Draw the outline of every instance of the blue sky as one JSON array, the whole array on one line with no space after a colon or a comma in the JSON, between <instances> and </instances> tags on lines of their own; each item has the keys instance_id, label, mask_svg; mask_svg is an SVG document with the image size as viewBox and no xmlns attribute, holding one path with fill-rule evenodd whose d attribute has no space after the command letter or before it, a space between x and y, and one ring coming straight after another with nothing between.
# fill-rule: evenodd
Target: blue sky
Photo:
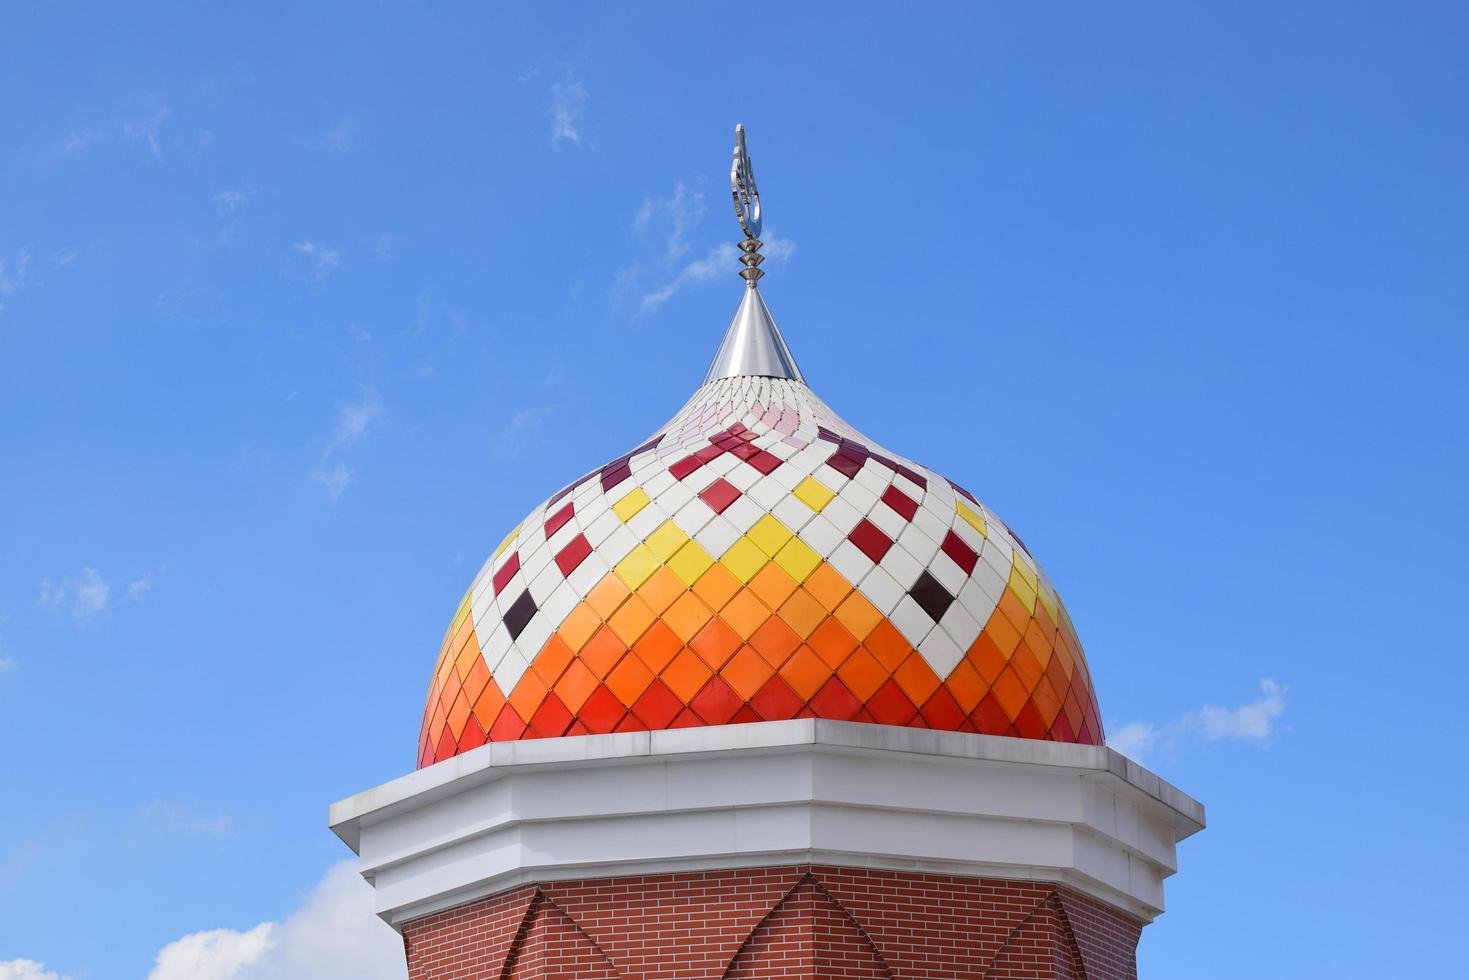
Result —
<instances>
[{"instance_id":1,"label":"blue sky","mask_svg":"<svg viewBox=\"0 0 1469 980\"><path fill-rule=\"evenodd\" d=\"M0 32L0 978L395 976L302 941L334 914L362 916L341 843L325 829L326 803L412 769L422 699L443 629L472 575L506 530L551 489L637 443L692 392L739 297L734 268L708 261L737 236L725 191L732 124L747 124L774 247L763 290L815 391L874 439L963 481L1026 537L1065 597L1087 649L1110 733L1209 808L1211 828L1183 845L1166 915L1143 934L1141 971L1155 977L1416 975L1442 970L1442 944L1402 942L1396 924L1410 914L1416 935L1450 935L1453 906L1435 888L1468 872L1456 820L1466 795L1445 757L1465 729L1465 370L1469 344L1469 13L1455 4L969 5L806 7L405 5L274 6L11 7ZM353 950L392 949L365 919Z\"/></svg>"}]
</instances>

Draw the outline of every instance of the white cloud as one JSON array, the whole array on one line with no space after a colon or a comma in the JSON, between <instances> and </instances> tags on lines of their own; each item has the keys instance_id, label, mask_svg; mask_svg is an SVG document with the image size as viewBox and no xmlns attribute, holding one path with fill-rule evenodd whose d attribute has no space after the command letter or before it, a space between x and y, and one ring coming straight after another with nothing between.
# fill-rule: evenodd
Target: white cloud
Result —
<instances>
[{"instance_id":1,"label":"white cloud","mask_svg":"<svg viewBox=\"0 0 1469 980\"><path fill-rule=\"evenodd\" d=\"M344 119L328 130L315 137L299 140L299 145L308 150L332 156L342 156L350 153L356 148L358 124L356 118L348 118Z\"/></svg>"},{"instance_id":2,"label":"white cloud","mask_svg":"<svg viewBox=\"0 0 1469 980\"><path fill-rule=\"evenodd\" d=\"M638 296L637 315L645 315L655 312L682 290L721 280L725 275L734 282L740 270L739 251L733 241L737 234L735 225L729 226L730 239L711 246L701 257L687 261L692 231L702 223L706 211L703 192L689 189L681 180L668 195L647 195L632 220L631 231L648 245L643 254L653 253L653 243L657 241L658 253L653 259L643 261L619 271L613 289L613 303L618 306L630 293ZM795 247L792 241L770 233L763 239L761 253L768 260L783 261L793 254Z\"/></svg>"},{"instance_id":3,"label":"white cloud","mask_svg":"<svg viewBox=\"0 0 1469 980\"><path fill-rule=\"evenodd\" d=\"M497 451L502 458L511 459L519 456L527 444L535 440L539 433L541 420L556 410L556 404L519 410L500 432Z\"/></svg>"},{"instance_id":4,"label":"white cloud","mask_svg":"<svg viewBox=\"0 0 1469 980\"><path fill-rule=\"evenodd\" d=\"M230 980L246 975L245 971L256 968L276 947L273 934L277 926L267 921L246 932L222 929L193 933L170 944L160 951L148 980Z\"/></svg>"},{"instance_id":5,"label":"white cloud","mask_svg":"<svg viewBox=\"0 0 1469 980\"><path fill-rule=\"evenodd\" d=\"M393 236L386 232L382 232L377 239L374 248L374 256L380 261L386 261L391 258L393 246Z\"/></svg>"},{"instance_id":6,"label":"white cloud","mask_svg":"<svg viewBox=\"0 0 1469 980\"><path fill-rule=\"evenodd\" d=\"M166 801L157 800L140 810L142 817L160 824L170 830L191 833L223 835L232 833L234 827L232 818L227 815L201 816L190 812L178 804Z\"/></svg>"},{"instance_id":7,"label":"white cloud","mask_svg":"<svg viewBox=\"0 0 1469 980\"><path fill-rule=\"evenodd\" d=\"M49 577L41 582L38 591L38 604L43 608L54 611L67 609L78 624L86 624L107 611L111 604L111 585L92 566L85 566L74 576L67 576L54 582Z\"/></svg>"},{"instance_id":8,"label":"white cloud","mask_svg":"<svg viewBox=\"0 0 1469 980\"><path fill-rule=\"evenodd\" d=\"M0 655L0 674L11 673L19 668L19 662L13 658L5 655Z\"/></svg>"},{"instance_id":9,"label":"white cloud","mask_svg":"<svg viewBox=\"0 0 1469 980\"><path fill-rule=\"evenodd\" d=\"M160 131L169 114L168 108L160 108L147 118L122 122L121 133L126 139L145 143L156 160L163 160L159 140Z\"/></svg>"},{"instance_id":10,"label":"white cloud","mask_svg":"<svg viewBox=\"0 0 1469 980\"><path fill-rule=\"evenodd\" d=\"M313 267L315 278L321 280L341 266L340 255L336 249L311 241L302 241L296 243L292 246L293 250L305 256Z\"/></svg>"},{"instance_id":11,"label":"white cloud","mask_svg":"<svg viewBox=\"0 0 1469 980\"><path fill-rule=\"evenodd\" d=\"M582 145L582 135L588 92L580 78L568 71L550 88L551 98L549 113L551 121L551 144L554 149L559 150L568 143L578 146Z\"/></svg>"},{"instance_id":12,"label":"white cloud","mask_svg":"<svg viewBox=\"0 0 1469 980\"><path fill-rule=\"evenodd\" d=\"M661 286L644 293L641 297L638 312L642 315L654 312L681 290L691 286L699 286L725 278L735 279L740 271L739 250L734 244L726 242L714 246L701 258L685 264L672 279ZM764 238L761 253L769 259L783 260L793 253L794 245L790 240L779 238L772 234Z\"/></svg>"},{"instance_id":13,"label":"white cloud","mask_svg":"<svg viewBox=\"0 0 1469 980\"><path fill-rule=\"evenodd\" d=\"M255 190L252 184L242 188L222 190L213 195L212 200L216 207L217 212L222 218L232 214L255 196Z\"/></svg>"},{"instance_id":14,"label":"white cloud","mask_svg":"<svg viewBox=\"0 0 1469 980\"><path fill-rule=\"evenodd\" d=\"M364 440L371 426L383 413L383 407L376 392L369 388L358 400L339 406L336 427L311 474L312 479L323 486L330 500L335 503L355 477L352 467L344 457L357 445Z\"/></svg>"},{"instance_id":15,"label":"white cloud","mask_svg":"<svg viewBox=\"0 0 1469 980\"><path fill-rule=\"evenodd\" d=\"M373 914L371 889L360 877L349 860L331 868L298 909L280 922L264 922L247 931L216 929L188 935L162 948L146 980L402 980L407 975L401 938Z\"/></svg>"},{"instance_id":16,"label":"white cloud","mask_svg":"<svg viewBox=\"0 0 1469 980\"><path fill-rule=\"evenodd\" d=\"M46 969L43 964L36 961L25 959L14 959L6 961L0 961L0 980L70 980L58 973Z\"/></svg>"},{"instance_id":17,"label":"white cloud","mask_svg":"<svg viewBox=\"0 0 1469 980\"><path fill-rule=\"evenodd\" d=\"M1197 738L1208 741L1233 740L1267 741L1278 731L1278 721L1285 711L1288 688L1271 678L1262 678L1260 682L1260 697L1233 708L1208 705L1186 713L1173 721L1159 726L1142 720L1119 726L1107 740L1109 746L1124 754L1137 759L1161 750L1174 750L1185 740Z\"/></svg>"},{"instance_id":18,"label":"white cloud","mask_svg":"<svg viewBox=\"0 0 1469 980\"><path fill-rule=\"evenodd\" d=\"M128 598L132 601L140 601L154 586L152 575L144 575L129 582L127 589Z\"/></svg>"}]
</instances>

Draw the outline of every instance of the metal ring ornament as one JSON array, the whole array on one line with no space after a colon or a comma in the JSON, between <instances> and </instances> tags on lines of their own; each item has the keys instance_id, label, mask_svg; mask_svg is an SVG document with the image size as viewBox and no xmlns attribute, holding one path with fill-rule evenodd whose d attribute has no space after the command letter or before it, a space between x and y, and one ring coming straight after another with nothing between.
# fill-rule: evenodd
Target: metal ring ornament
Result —
<instances>
[{"instance_id":1,"label":"metal ring ornament","mask_svg":"<svg viewBox=\"0 0 1469 980\"><path fill-rule=\"evenodd\" d=\"M761 207L752 164L747 150L744 126L737 124L735 134L736 139L731 172L731 187L737 219L748 239L758 240L762 228Z\"/></svg>"}]
</instances>

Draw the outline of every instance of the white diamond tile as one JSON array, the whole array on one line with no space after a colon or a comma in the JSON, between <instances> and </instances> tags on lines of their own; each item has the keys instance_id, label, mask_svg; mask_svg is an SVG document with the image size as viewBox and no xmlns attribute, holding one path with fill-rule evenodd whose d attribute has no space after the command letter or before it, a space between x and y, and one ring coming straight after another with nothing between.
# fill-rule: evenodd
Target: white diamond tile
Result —
<instances>
[{"instance_id":1,"label":"white diamond tile","mask_svg":"<svg viewBox=\"0 0 1469 980\"><path fill-rule=\"evenodd\" d=\"M965 650L960 648L948 634L941 629L932 629L918 647L920 653L939 678L946 679L958 663L963 659Z\"/></svg>"}]
</instances>

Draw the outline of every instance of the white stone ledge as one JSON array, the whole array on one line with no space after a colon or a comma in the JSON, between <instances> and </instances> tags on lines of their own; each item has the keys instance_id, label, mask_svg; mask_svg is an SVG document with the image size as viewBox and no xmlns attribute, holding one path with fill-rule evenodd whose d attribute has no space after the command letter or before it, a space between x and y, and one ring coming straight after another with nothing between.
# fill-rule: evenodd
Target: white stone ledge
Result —
<instances>
[{"instance_id":1,"label":"white stone ledge","mask_svg":"<svg viewBox=\"0 0 1469 980\"><path fill-rule=\"evenodd\" d=\"M1059 881L1087 892L1147 921L1163 910L1162 881L1176 870L1175 843L1204 827L1203 806L1117 752L1100 747L810 719L782 722L494 743L332 804L331 828L359 854L361 871L375 886L379 912L392 925L529 881L808 862Z\"/></svg>"}]
</instances>

